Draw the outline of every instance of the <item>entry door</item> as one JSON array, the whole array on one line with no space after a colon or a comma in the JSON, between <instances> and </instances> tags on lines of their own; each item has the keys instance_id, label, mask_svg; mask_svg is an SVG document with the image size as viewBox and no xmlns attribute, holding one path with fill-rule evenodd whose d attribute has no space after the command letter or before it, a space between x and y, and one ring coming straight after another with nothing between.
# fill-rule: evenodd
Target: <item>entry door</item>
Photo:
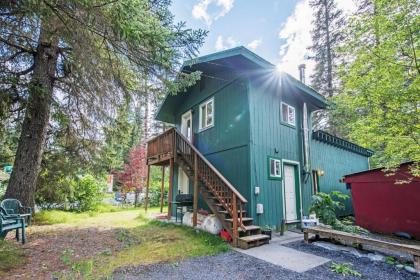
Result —
<instances>
[{"instance_id":1,"label":"entry door","mask_svg":"<svg viewBox=\"0 0 420 280\"><path fill-rule=\"evenodd\" d=\"M286 221L295 221L298 219L297 210L297 195L295 185L296 185L295 166L291 165L284 165L284 191L285 215Z\"/></svg>"},{"instance_id":2,"label":"entry door","mask_svg":"<svg viewBox=\"0 0 420 280\"><path fill-rule=\"evenodd\" d=\"M189 179L187 175L182 169L180 166L178 169L178 192L184 194L188 194L189 192Z\"/></svg>"},{"instance_id":3,"label":"entry door","mask_svg":"<svg viewBox=\"0 0 420 280\"><path fill-rule=\"evenodd\" d=\"M182 115L181 124L181 132L191 143L192 139L192 114L190 110ZM187 175L182 169L183 168L178 168L178 191L183 194L188 194L189 192L189 179Z\"/></svg>"},{"instance_id":4,"label":"entry door","mask_svg":"<svg viewBox=\"0 0 420 280\"><path fill-rule=\"evenodd\" d=\"M191 111L189 111L182 115L181 126L181 132L191 143L192 139L192 115Z\"/></svg>"}]
</instances>

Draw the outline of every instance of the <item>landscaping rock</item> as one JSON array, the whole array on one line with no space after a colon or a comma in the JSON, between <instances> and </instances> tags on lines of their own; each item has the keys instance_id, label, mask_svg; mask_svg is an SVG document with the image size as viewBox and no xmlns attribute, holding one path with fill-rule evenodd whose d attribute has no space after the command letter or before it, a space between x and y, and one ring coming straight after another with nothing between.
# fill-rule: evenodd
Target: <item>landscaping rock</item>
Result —
<instances>
[{"instance_id":1,"label":"landscaping rock","mask_svg":"<svg viewBox=\"0 0 420 280\"><path fill-rule=\"evenodd\" d=\"M382 254L368 253L366 256L373 261L383 261L385 260L385 256L381 255Z\"/></svg>"},{"instance_id":2,"label":"landscaping rock","mask_svg":"<svg viewBox=\"0 0 420 280\"><path fill-rule=\"evenodd\" d=\"M409 272L415 274L417 273L414 267L408 266L404 266L404 269Z\"/></svg>"}]
</instances>

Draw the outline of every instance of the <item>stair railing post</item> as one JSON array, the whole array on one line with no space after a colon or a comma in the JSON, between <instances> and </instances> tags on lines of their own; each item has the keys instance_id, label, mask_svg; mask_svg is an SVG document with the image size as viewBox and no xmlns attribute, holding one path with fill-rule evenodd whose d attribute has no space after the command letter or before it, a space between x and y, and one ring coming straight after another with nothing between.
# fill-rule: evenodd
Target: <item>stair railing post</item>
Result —
<instances>
[{"instance_id":1,"label":"stair railing post","mask_svg":"<svg viewBox=\"0 0 420 280\"><path fill-rule=\"evenodd\" d=\"M170 161L169 172L170 170L169 179L169 184L168 201L168 219L172 218L171 217L172 201L173 184L174 170L174 161L171 157Z\"/></svg>"},{"instance_id":2,"label":"stair railing post","mask_svg":"<svg viewBox=\"0 0 420 280\"><path fill-rule=\"evenodd\" d=\"M193 227L196 227L197 225L197 218L198 200L198 164L197 155L198 154L194 153L194 191L193 210Z\"/></svg>"},{"instance_id":3,"label":"stair railing post","mask_svg":"<svg viewBox=\"0 0 420 280\"><path fill-rule=\"evenodd\" d=\"M234 236L233 237L234 246L237 246L238 242L238 237L239 239L238 232L238 220L237 205L236 196L234 192L232 192L232 200L231 204L232 214L232 224L233 226L232 231Z\"/></svg>"},{"instance_id":4,"label":"stair railing post","mask_svg":"<svg viewBox=\"0 0 420 280\"><path fill-rule=\"evenodd\" d=\"M164 190L165 176L165 166L162 166L162 172L161 187L160 204L160 213L164 212L163 211L164 194Z\"/></svg>"}]
</instances>

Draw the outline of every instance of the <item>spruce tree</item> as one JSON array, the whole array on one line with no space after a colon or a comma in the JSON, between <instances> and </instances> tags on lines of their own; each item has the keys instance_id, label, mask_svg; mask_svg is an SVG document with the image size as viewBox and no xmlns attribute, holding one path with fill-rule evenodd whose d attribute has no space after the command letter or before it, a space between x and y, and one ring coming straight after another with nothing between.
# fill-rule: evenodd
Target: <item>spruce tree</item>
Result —
<instances>
[{"instance_id":1,"label":"spruce tree","mask_svg":"<svg viewBox=\"0 0 420 280\"><path fill-rule=\"evenodd\" d=\"M337 52L337 47L339 47L343 39L341 29L344 23L344 19L342 10L338 9L335 0L310 0L310 5L314 10L314 17L312 35L313 44L310 48L313 54L312 59L314 59L316 63L314 73L311 77L311 85L319 92L326 97L332 97L338 93L338 86L339 84L336 72L339 61L339 56Z\"/></svg>"},{"instance_id":2,"label":"spruce tree","mask_svg":"<svg viewBox=\"0 0 420 280\"><path fill-rule=\"evenodd\" d=\"M68 125L74 129L87 128L90 132L81 134L86 138L92 138L96 128L103 127L109 118L133 91L141 80L141 74L147 72L166 89L171 92L182 90L191 85L199 78L199 73L188 74L179 74L180 61L195 55L203 42L206 31L187 29L184 23L175 23L169 10L170 0L134 0L108 1L90 0L52 1L48 0L40 1L18 0L20 1L3 1L0 5L0 89L1 105L10 107L21 105L24 111L22 130L17 148L13 170L5 196L20 199L24 205L33 206L36 186L53 111L57 112L68 119ZM176 77L176 82L171 81Z\"/></svg>"}]
</instances>

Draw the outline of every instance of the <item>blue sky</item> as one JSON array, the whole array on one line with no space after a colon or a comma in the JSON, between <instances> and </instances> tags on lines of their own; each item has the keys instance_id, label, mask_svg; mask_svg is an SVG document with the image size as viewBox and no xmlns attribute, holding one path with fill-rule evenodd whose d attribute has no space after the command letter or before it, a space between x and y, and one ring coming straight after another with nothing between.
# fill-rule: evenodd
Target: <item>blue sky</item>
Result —
<instances>
[{"instance_id":1,"label":"blue sky","mask_svg":"<svg viewBox=\"0 0 420 280\"><path fill-rule=\"evenodd\" d=\"M310 34L312 18L312 11L309 5L309 0L173 0L171 9L177 21L187 21L187 27L207 29L209 34L204 45L201 49L200 55L204 55L225 49L241 45L246 46L264 58L277 65L281 70L297 76L297 65L301 63L307 63L307 75L312 74L313 62L304 60L305 55L309 54L307 48L312 43ZM338 0L338 5L346 11L351 11L355 8L352 0Z\"/></svg>"}]
</instances>

